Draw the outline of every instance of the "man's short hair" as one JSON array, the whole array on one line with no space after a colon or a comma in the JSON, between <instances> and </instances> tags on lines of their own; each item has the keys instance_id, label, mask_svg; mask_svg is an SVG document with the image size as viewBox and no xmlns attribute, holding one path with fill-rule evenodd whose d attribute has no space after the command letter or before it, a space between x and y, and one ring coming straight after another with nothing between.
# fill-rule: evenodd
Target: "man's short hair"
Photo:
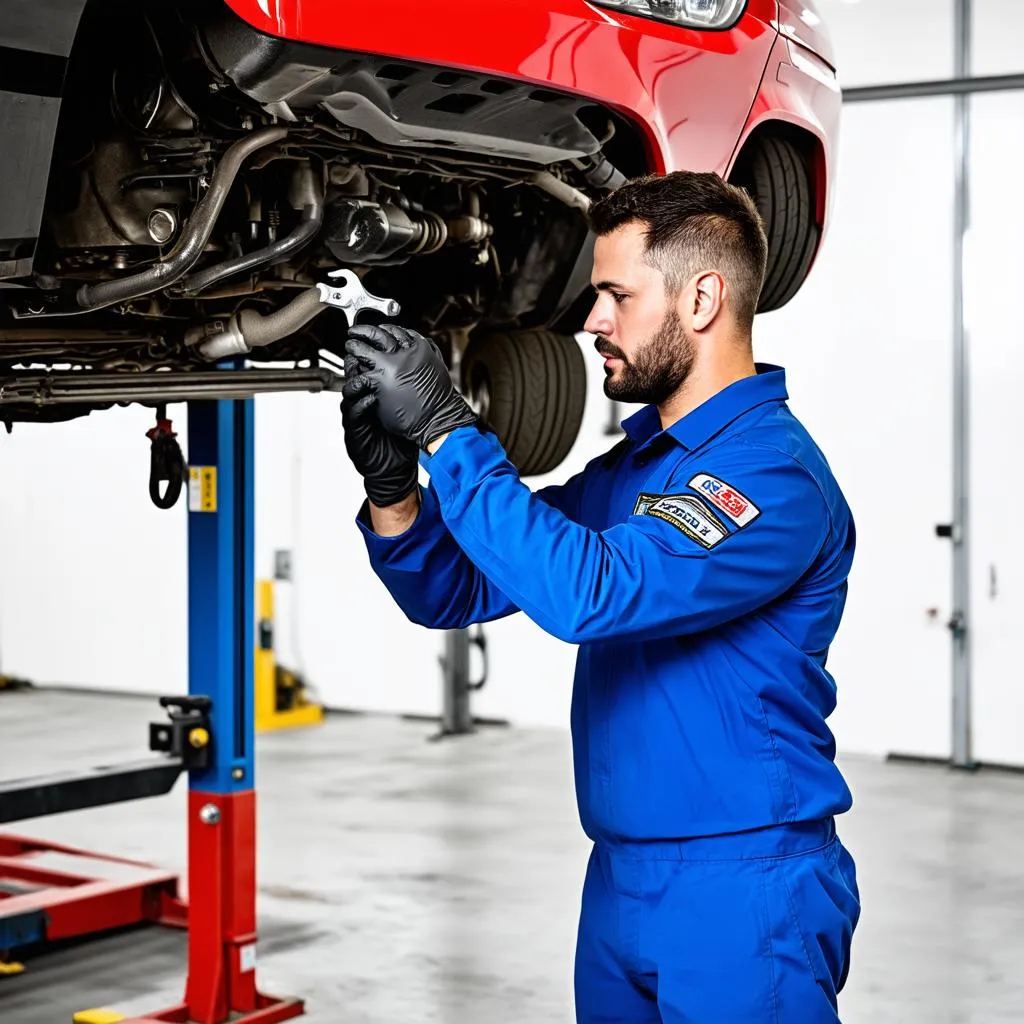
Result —
<instances>
[{"instance_id":1,"label":"man's short hair","mask_svg":"<svg viewBox=\"0 0 1024 1024\"><path fill-rule=\"evenodd\" d=\"M730 288L732 310L739 325L750 330L767 270L767 240L762 219L749 193L710 172L675 171L664 175L648 175L630 180L589 208L590 229L598 236L606 235L627 224L638 222L646 227L645 260L663 273L669 297L676 297L686 281L702 271L717 270Z\"/></svg>"}]
</instances>

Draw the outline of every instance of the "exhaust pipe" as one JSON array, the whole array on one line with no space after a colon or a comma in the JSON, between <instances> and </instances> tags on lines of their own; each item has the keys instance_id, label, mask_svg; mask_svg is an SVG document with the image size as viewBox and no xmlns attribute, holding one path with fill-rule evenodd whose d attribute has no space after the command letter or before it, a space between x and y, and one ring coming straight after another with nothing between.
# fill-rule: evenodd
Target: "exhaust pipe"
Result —
<instances>
[{"instance_id":1,"label":"exhaust pipe","mask_svg":"<svg viewBox=\"0 0 1024 1024\"><path fill-rule=\"evenodd\" d=\"M199 351L205 359L213 361L250 352L254 348L267 346L296 332L329 307L322 302L320 291L316 286L302 292L284 307L270 314L262 314L253 309L244 309L234 316L221 331L199 344ZM202 338L205 333L201 329L195 333ZM195 343L194 338L187 338L186 343Z\"/></svg>"},{"instance_id":2,"label":"exhaust pipe","mask_svg":"<svg viewBox=\"0 0 1024 1024\"><path fill-rule=\"evenodd\" d=\"M309 163L303 163L298 166L293 177L289 201L293 208L302 213L302 219L290 234L254 252L230 259L187 276L178 285L183 295L192 296L201 293L215 283L233 275L276 263L299 251L315 237L323 223L324 211L324 189Z\"/></svg>"},{"instance_id":3,"label":"exhaust pipe","mask_svg":"<svg viewBox=\"0 0 1024 1024\"><path fill-rule=\"evenodd\" d=\"M582 192L547 171L537 171L530 176L530 182L566 205L584 213L588 212L592 201Z\"/></svg>"}]
</instances>

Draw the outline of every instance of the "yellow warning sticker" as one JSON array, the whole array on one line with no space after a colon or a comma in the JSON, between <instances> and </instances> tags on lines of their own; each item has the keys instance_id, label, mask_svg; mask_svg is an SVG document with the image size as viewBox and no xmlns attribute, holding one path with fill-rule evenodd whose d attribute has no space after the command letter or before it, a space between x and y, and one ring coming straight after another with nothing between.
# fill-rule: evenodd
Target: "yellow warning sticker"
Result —
<instances>
[{"instance_id":1,"label":"yellow warning sticker","mask_svg":"<svg viewBox=\"0 0 1024 1024\"><path fill-rule=\"evenodd\" d=\"M217 471L215 466L189 466L189 512L217 512Z\"/></svg>"}]
</instances>

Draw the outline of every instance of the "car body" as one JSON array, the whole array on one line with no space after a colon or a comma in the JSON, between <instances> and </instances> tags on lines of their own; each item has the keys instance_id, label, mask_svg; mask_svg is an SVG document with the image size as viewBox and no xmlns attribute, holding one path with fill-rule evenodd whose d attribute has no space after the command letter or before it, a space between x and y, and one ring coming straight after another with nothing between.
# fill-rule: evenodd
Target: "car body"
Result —
<instances>
[{"instance_id":1,"label":"car body","mask_svg":"<svg viewBox=\"0 0 1024 1024\"><path fill-rule=\"evenodd\" d=\"M579 0L504 0L499 5L472 0L441 0L425 8L414 0L394 0L387 8L387 31L382 33L378 7L352 3L341 20L336 4L320 0L227 0L237 15L260 31L328 48L394 56L432 66L478 72L587 98L624 115L637 132L646 171L709 170L727 176L741 147L753 132L769 123L796 125L814 139L823 183L827 183L839 113L832 43L813 4L791 0L747 0L737 21L729 29L702 31Z\"/></svg>"},{"instance_id":2,"label":"car body","mask_svg":"<svg viewBox=\"0 0 1024 1024\"><path fill-rule=\"evenodd\" d=\"M580 424L581 367L564 341L581 329L589 304L590 236L583 215L587 204L631 176L685 169L714 171L752 191L769 229L770 264L761 309L778 308L795 294L812 265L827 226L840 101L828 32L810 1L675 0L676 6L704 17L720 3L736 13L725 27L704 30L666 20L664 0L393 0L388 5L349 0L0 0L0 372L0 421L68 419L111 404L226 396L224 380L208 372L227 359L253 366L242 391L335 388L345 321L309 298L333 270L352 269L370 292L399 300L402 322L436 338L468 389L480 391L526 471L544 472L563 458ZM544 407L518 440L508 432L540 388ZM518 352L542 356L509 377ZM288 361L309 363L302 370L258 369Z\"/></svg>"}]
</instances>

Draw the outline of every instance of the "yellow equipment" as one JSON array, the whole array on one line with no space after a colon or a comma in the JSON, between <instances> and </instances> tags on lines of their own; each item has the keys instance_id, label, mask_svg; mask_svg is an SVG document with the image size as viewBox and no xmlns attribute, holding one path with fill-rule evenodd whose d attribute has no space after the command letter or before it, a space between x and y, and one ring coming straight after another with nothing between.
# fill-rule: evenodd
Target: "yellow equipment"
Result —
<instances>
[{"instance_id":1,"label":"yellow equipment","mask_svg":"<svg viewBox=\"0 0 1024 1024\"><path fill-rule=\"evenodd\" d=\"M257 733L278 729L322 724L324 714L322 706L309 699L305 682L295 673L277 664L273 647L274 585L272 580L260 580L257 584L257 642L255 654L255 728Z\"/></svg>"}]
</instances>

